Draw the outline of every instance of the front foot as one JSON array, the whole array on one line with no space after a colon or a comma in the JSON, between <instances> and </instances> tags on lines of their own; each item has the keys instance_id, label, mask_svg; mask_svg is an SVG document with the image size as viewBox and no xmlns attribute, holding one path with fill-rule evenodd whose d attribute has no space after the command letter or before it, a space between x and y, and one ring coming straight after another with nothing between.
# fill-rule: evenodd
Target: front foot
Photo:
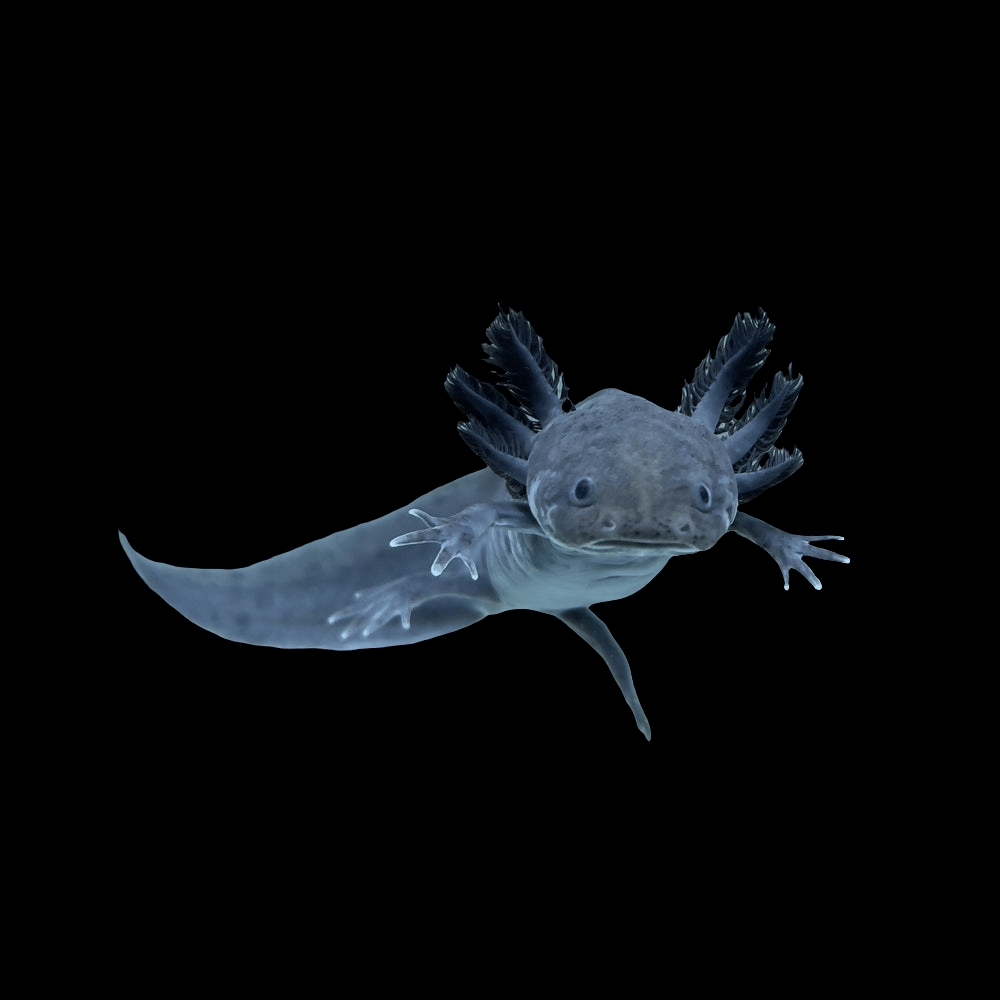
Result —
<instances>
[{"instance_id":1,"label":"front foot","mask_svg":"<svg viewBox=\"0 0 1000 1000\"><path fill-rule=\"evenodd\" d=\"M803 557L812 557L847 564L851 563L849 558L833 551L811 546L811 542L826 540L844 540L843 536L811 536L791 535L781 532L784 537L779 546L767 550L778 563L784 580L784 590L789 590L789 570L794 569L803 575L817 591L822 589L822 584L811 568L802 561Z\"/></svg>"},{"instance_id":2,"label":"front foot","mask_svg":"<svg viewBox=\"0 0 1000 1000\"><path fill-rule=\"evenodd\" d=\"M424 543L438 544L440 549L431 567L431 574L438 577L453 559L458 558L464 563L473 580L478 580L478 569L470 553L480 538L494 521L494 508L488 504L475 504L450 517L439 518L418 509L412 509L408 512L425 523L428 528L393 537L388 544L392 547Z\"/></svg>"},{"instance_id":3,"label":"front foot","mask_svg":"<svg viewBox=\"0 0 1000 1000\"><path fill-rule=\"evenodd\" d=\"M810 567L803 562L803 557L812 557L846 564L850 562L849 558L838 553L813 546L809 543L825 540L844 540L842 536L810 536L794 535L772 528L773 534L769 536L767 543L763 546L778 564L783 576L784 590L789 590L789 571L794 569L805 577L817 591L822 589L822 584Z\"/></svg>"},{"instance_id":4,"label":"front foot","mask_svg":"<svg viewBox=\"0 0 1000 1000\"><path fill-rule=\"evenodd\" d=\"M782 574L785 590L789 590L789 571L793 569L802 574L816 590L822 589L822 584L810 568L802 561L805 556L847 564L851 563L849 558L833 551L811 546L811 542L827 540L844 540L844 536L813 536L793 535L739 511L730 529L749 539L765 549L778 564Z\"/></svg>"}]
</instances>

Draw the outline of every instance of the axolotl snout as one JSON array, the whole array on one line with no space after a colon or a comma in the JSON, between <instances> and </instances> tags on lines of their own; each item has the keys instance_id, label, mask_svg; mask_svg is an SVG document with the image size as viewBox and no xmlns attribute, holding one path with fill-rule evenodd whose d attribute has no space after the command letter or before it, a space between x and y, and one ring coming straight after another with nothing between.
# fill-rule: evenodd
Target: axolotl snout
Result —
<instances>
[{"instance_id":1,"label":"axolotl snout","mask_svg":"<svg viewBox=\"0 0 1000 1000\"><path fill-rule=\"evenodd\" d=\"M670 412L640 397L613 389L601 390L574 407L563 378L529 323L519 313L500 314L487 331L489 359L508 376L504 385L519 405L456 366L449 374L444 387L467 418L458 432L488 467L439 488L396 511L242 569L189 569L146 560L119 537L135 569L155 592L197 625L236 641L289 648L315 647L341 650L407 644L439 636L505 610L530 609L555 615L590 643L606 660L643 734L650 739L650 727L637 697L625 653L589 605L631 596L651 581L674 556L708 550L729 530L760 544L778 563L788 590L788 570L797 569L819 590L820 582L802 560L805 555L847 564L847 557L809 544L842 536L793 536L745 514L737 508L801 468L803 455L774 446L803 382L776 374L770 395L757 397L739 417L750 379L763 363L774 328L762 310L758 320L740 317L684 387L679 410ZM433 561L424 556L424 542L440 547ZM407 530L416 516L426 527Z\"/></svg>"}]
</instances>

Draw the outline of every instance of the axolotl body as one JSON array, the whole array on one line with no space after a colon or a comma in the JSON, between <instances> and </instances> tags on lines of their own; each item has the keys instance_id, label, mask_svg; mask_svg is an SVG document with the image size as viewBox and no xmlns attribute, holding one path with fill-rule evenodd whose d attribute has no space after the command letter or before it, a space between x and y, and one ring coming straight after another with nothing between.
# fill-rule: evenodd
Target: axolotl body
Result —
<instances>
[{"instance_id":1,"label":"axolotl body","mask_svg":"<svg viewBox=\"0 0 1000 1000\"><path fill-rule=\"evenodd\" d=\"M809 544L843 537L790 535L748 515L737 508L801 468L803 456L774 446L802 387L802 379L776 374L769 396L760 395L739 417L749 381L764 362L774 327L761 309L759 320L743 314L685 385L677 412L616 389L601 390L574 407L564 380L531 325L518 313L500 314L487 331L486 355L508 378L502 384L519 404L455 366L446 378L445 389L467 418L458 431L487 467L434 490L399 510L238 570L182 568L147 560L118 535L136 571L155 592L191 621L229 640L274 647L349 650L416 643L468 626L488 615L525 608L554 615L589 642L605 659L646 739L652 732L635 691L627 659L605 624L589 609L592 604L628 597L647 585L674 556L706 551L730 530L759 544L779 563L787 591L789 570L797 569L819 590L820 582L802 560L805 555L847 564L847 557ZM440 546L431 561L423 543ZM416 516L426 527L408 531Z\"/></svg>"}]
</instances>

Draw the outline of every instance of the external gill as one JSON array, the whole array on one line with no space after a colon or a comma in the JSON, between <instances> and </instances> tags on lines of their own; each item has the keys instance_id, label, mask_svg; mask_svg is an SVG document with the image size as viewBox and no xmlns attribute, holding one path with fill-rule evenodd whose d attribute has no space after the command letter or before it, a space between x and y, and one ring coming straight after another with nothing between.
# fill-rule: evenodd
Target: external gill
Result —
<instances>
[{"instance_id":1,"label":"external gill","mask_svg":"<svg viewBox=\"0 0 1000 1000\"><path fill-rule=\"evenodd\" d=\"M788 377L779 372L773 378L770 399L763 392L752 402L724 442L736 476L740 502L744 503L756 497L766 489L788 478L803 465L804 459L798 448L791 453L775 447L775 442L783 430L803 385L801 374L793 379L790 365Z\"/></svg>"},{"instance_id":2,"label":"external gill","mask_svg":"<svg viewBox=\"0 0 1000 1000\"><path fill-rule=\"evenodd\" d=\"M682 400L678 411L690 416L716 434L726 434L744 400L747 386L770 352L766 346L772 338L775 328L761 308L760 317L754 321L747 312L741 320L738 314L729 333L720 340L714 358L709 353L695 372L691 383L686 383L682 391Z\"/></svg>"},{"instance_id":3,"label":"external gill","mask_svg":"<svg viewBox=\"0 0 1000 1000\"><path fill-rule=\"evenodd\" d=\"M708 355L696 371L691 383L685 384L678 412L685 413L723 439L736 476L740 503L748 502L768 488L786 479L801 467L804 460L798 448L790 453L774 446L804 385L802 375L792 378L791 366L787 377L779 372L773 379L770 398L761 393L738 420L735 416L745 400L747 386L770 352L767 346L776 330L761 308L756 321L746 312L741 320L738 314L729 333L720 340L715 356Z\"/></svg>"},{"instance_id":4,"label":"external gill","mask_svg":"<svg viewBox=\"0 0 1000 1000\"><path fill-rule=\"evenodd\" d=\"M468 422L457 425L459 434L472 451L494 472L506 480L511 496L524 498L527 479L527 459L530 453L535 432L529 427L523 414L492 386L481 382L456 365L449 373L445 382L445 389L457 407L469 418Z\"/></svg>"},{"instance_id":5,"label":"external gill","mask_svg":"<svg viewBox=\"0 0 1000 1000\"><path fill-rule=\"evenodd\" d=\"M535 433L557 414L573 408L563 376L545 351L541 340L522 314L511 311L504 317L502 311L487 330L488 343L483 345L489 359L506 373L508 379L500 384L511 392L521 406L516 408L494 387L478 380L456 365L445 381L446 391L469 421L458 425L459 434L472 451L494 472L506 480L510 495L520 499L526 495L527 463Z\"/></svg>"}]
</instances>

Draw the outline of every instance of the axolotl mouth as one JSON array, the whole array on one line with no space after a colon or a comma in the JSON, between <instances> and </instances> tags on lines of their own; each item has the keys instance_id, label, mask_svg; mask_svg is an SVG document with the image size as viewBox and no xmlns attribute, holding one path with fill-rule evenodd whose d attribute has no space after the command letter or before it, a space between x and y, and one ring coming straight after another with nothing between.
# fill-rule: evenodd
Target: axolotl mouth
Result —
<instances>
[{"instance_id":1,"label":"axolotl mouth","mask_svg":"<svg viewBox=\"0 0 1000 1000\"><path fill-rule=\"evenodd\" d=\"M696 547L689 543L658 540L612 539L602 539L586 543L583 548L587 549L610 550L621 549L659 551L669 551L682 552L695 551Z\"/></svg>"}]
</instances>

